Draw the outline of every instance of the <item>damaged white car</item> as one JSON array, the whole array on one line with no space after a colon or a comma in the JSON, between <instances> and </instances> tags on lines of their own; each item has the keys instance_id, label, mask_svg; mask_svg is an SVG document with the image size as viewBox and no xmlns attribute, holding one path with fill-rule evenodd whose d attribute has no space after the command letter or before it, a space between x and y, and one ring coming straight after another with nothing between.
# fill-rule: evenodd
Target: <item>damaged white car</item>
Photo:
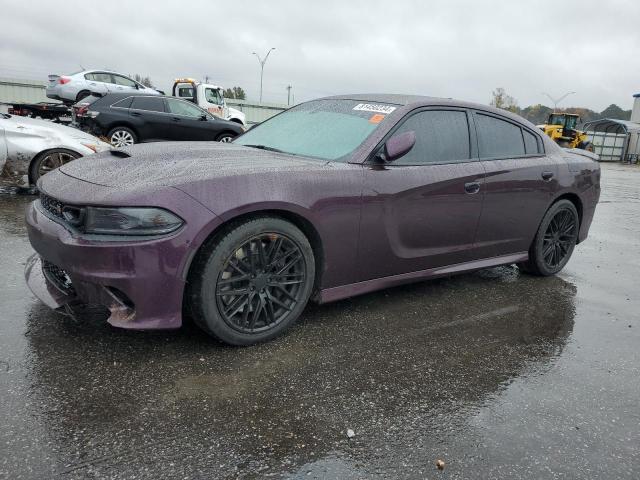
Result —
<instances>
[{"instance_id":1,"label":"damaged white car","mask_svg":"<svg viewBox=\"0 0 640 480\"><path fill-rule=\"evenodd\" d=\"M40 177L49 171L77 158L110 149L111 145L91 135L74 128L53 123L49 121L0 113L0 168L1 176L7 178L16 186L27 187L35 184Z\"/></svg>"}]
</instances>

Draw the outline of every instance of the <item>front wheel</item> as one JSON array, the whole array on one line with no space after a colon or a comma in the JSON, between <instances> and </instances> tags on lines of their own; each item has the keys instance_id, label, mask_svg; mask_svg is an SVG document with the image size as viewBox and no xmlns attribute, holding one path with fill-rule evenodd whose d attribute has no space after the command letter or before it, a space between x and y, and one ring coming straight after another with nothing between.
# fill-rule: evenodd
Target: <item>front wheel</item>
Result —
<instances>
[{"instance_id":1,"label":"front wheel","mask_svg":"<svg viewBox=\"0 0 640 480\"><path fill-rule=\"evenodd\" d=\"M29 167L29 175L31 183L35 185L40 177L48 172L82 156L79 153L65 149L53 149L48 151L38 154L32 161Z\"/></svg>"},{"instance_id":2,"label":"front wheel","mask_svg":"<svg viewBox=\"0 0 640 480\"><path fill-rule=\"evenodd\" d=\"M216 138L216 141L224 143L229 143L237 136L234 134L229 132L225 132L220 135Z\"/></svg>"},{"instance_id":3,"label":"front wheel","mask_svg":"<svg viewBox=\"0 0 640 480\"><path fill-rule=\"evenodd\" d=\"M114 147L119 148L130 146L137 143L137 138L134 132L130 128L119 126L121 127L116 127L109 131L107 137L109 141Z\"/></svg>"},{"instance_id":4,"label":"front wheel","mask_svg":"<svg viewBox=\"0 0 640 480\"><path fill-rule=\"evenodd\" d=\"M315 267L313 251L306 236L294 225L282 219L270 217L262 217L240 223L205 244L195 261L188 289L187 298L195 321L201 328L226 343L234 345L248 345L272 339L293 324L306 306L314 285Z\"/></svg>"},{"instance_id":5,"label":"front wheel","mask_svg":"<svg viewBox=\"0 0 640 480\"><path fill-rule=\"evenodd\" d=\"M524 271L541 276L549 276L558 273L566 264L570 258L575 247L578 236L579 226L579 218L576 208L570 200L561 200L551 206L543 218L529 252L529 260L520 266Z\"/></svg>"}]
</instances>

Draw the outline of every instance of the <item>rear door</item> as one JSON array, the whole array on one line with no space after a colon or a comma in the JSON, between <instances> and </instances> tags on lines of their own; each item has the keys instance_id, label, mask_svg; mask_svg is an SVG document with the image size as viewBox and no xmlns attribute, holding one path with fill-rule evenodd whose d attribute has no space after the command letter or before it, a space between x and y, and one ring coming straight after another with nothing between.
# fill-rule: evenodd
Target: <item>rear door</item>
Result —
<instances>
[{"instance_id":1,"label":"rear door","mask_svg":"<svg viewBox=\"0 0 640 480\"><path fill-rule=\"evenodd\" d=\"M216 136L216 121L204 111L192 103L187 101L174 98L166 98L167 108L171 124L170 138L174 140L193 141L198 141L215 140ZM207 116L206 120L203 116Z\"/></svg>"},{"instance_id":2,"label":"rear door","mask_svg":"<svg viewBox=\"0 0 640 480\"><path fill-rule=\"evenodd\" d=\"M408 154L394 162L381 165L372 164L365 167L363 208L361 228L362 235L359 256L361 280L366 280L464 262L473 257L474 239L483 201L484 170L476 157L476 147L469 132L470 114L464 109L440 109L423 109L410 114L391 135L413 130L416 134L416 144Z\"/></svg>"},{"instance_id":3,"label":"rear door","mask_svg":"<svg viewBox=\"0 0 640 480\"><path fill-rule=\"evenodd\" d=\"M91 72L84 75L85 79L87 81L90 91L95 92L101 93L105 93L111 90L111 86L112 78L110 73L102 72Z\"/></svg>"},{"instance_id":4,"label":"rear door","mask_svg":"<svg viewBox=\"0 0 640 480\"><path fill-rule=\"evenodd\" d=\"M171 121L169 115L166 113L164 99L157 96L134 96L129 112L132 122L137 128L141 141L154 140L171 140Z\"/></svg>"},{"instance_id":5,"label":"rear door","mask_svg":"<svg viewBox=\"0 0 640 480\"><path fill-rule=\"evenodd\" d=\"M112 74L113 79L115 86L115 91L123 92L124 93L133 91L137 90L136 83L132 80L126 77L116 74Z\"/></svg>"},{"instance_id":6,"label":"rear door","mask_svg":"<svg viewBox=\"0 0 640 480\"><path fill-rule=\"evenodd\" d=\"M557 187L558 164L554 158L545 155L542 140L539 133L501 116L476 110L473 115L477 135L479 156L486 172L484 203L476 240L477 246L477 254L484 258L528 251L536 231Z\"/></svg>"}]
</instances>

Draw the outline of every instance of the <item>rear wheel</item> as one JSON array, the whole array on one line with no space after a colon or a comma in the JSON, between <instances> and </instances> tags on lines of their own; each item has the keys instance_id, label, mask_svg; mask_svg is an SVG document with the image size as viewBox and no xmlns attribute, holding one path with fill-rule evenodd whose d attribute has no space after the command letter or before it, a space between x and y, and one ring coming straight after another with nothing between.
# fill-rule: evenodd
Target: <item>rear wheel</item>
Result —
<instances>
[{"instance_id":1,"label":"rear wheel","mask_svg":"<svg viewBox=\"0 0 640 480\"><path fill-rule=\"evenodd\" d=\"M560 200L551 206L544 216L529 252L529 260L520 266L524 270L535 275L546 276L555 274L563 268L571 257L578 237L579 225L579 218L576 208L570 200Z\"/></svg>"},{"instance_id":2,"label":"rear wheel","mask_svg":"<svg viewBox=\"0 0 640 480\"><path fill-rule=\"evenodd\" d=\"M195 321L201 328L226 343L234 345L248 345L268 340L278 335L294 323L302 312L311 294L315 277L315 267L313 251L305 235L295 225L278 218L264 217L246 221L236 225L204 246L196 260L188 289L187 298Z\"/></svg>"},{"instance_id":3,"label":"rear wheel","mask_svg":"<svg viewBox=\"0 0 640 480\"><path fill-rule=\"evenodd\" d=\"M29 169L29 176L32 184L36 184L39 178L50 171L82 156L79 153L65 149L53 149L39 154L32 160Z\"/></svg>"},{"instance_id":4,"label":"rear wheel","mask_svg":"<svg viewBox=\"0 0 640 480\"><path fill-rule=\"evenodd\" d=\"M112 129L107 135L109 141L114 147L119 148L130 146L137 143L137 137L135 133L130 129L126 127L120 126Z\"/></svg>"},{"instance_id":5,"label":"rear wheel","mask_svg":"<svg viewBox=\"0 0 640 480\"><path fill-rule=\"evenodd\" d=\"M90 95L90 92L86 90L83 90L78 93L76 97L76 102L78 102L87 97Z\"/></svg>"}]
</instances>

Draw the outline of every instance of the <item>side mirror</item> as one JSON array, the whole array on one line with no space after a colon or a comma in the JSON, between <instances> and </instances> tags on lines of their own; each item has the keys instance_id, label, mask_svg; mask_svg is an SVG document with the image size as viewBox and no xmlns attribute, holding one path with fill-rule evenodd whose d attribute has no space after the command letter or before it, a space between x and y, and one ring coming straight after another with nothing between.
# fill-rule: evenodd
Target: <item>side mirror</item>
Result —
<instances>
[{"instance_id":1,"label":"side mirror","mask_svg":"<svg viewBox=\"0 0 640 480\"><path fill-rule=\"evenodd\" d=\"M384 149L385 161L390 162L396 160L407 154L413 147L416 141L416 136L414 131L409 131L401 134L395 135L390 138L385 142Z\"/></svg>"},{"instance_id":2,"label":"side mirror","mask_svg":"<svg viewBox=\"0 0 640 480\"><path fill-rule=\"evenodd\" d=\"M207 121L208 119L208 118L206 114L202 114L199 119L199 120L203 121Z\"/></svg>"}]
</instances>

